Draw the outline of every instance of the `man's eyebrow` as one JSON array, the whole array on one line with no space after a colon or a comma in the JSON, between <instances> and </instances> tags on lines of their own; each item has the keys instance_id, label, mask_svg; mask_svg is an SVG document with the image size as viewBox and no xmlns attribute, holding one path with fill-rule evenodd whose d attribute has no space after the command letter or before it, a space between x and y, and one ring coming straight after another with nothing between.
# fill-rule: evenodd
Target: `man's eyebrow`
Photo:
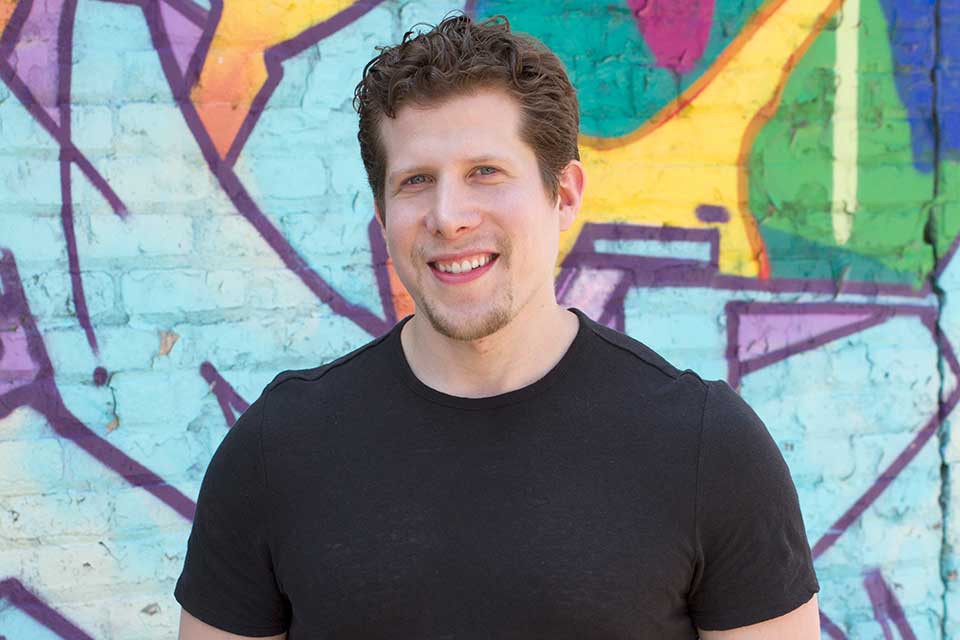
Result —
<instances>
[{"instance_id":1,"label":"man's eyebrow","mask_svg":"<svg viewBox=\"0 0 960 640\"><path fill-rule=\"evenodd\" d=\"M428 165L417 165L408 167L402 167L388 173L385 179L389 182L403 175L413 175L421 173L428 173L432 171L432 167ZM466 164L472 165L490 163L506 163L508 158L490 154L481 154L483 155L474 156L463 161Z\"/></svg>"},{"instance_id":2,"label":"man's eyebrow","mask_svg":"<svg viewBox=\"0 0 960 640\"><path fill-rule=\"evenodd\" d=\"M467 160L467 163L472 164L478 164L492 162L496 163L506 161L506 158L494 155L485 154L487 155L482 155L473 157Z\"/></svg>"},{"instance_id":3,"label":"man's eyebrow","mask_svg":"<svg viewBox=\"0 0 960 640\"><path fill-rule=\"evenodd\" d=\"M420 165L416 166L406 167L389 172L387 176L387 182L391 181L402 175L408 175L429 172L430 170L428 166L424 165Z\"/></svg>"}]
</instances>

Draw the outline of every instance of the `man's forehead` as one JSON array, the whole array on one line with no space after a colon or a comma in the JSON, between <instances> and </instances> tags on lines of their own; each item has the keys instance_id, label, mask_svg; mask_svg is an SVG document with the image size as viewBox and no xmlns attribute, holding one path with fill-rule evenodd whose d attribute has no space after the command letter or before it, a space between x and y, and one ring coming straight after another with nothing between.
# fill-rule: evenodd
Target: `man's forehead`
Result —
<instances>
[{"instance_id":1,"label":"man's forehead","mask_svg":"<svg viewBox=\"0 0 960 640\"><path fill-rule=\"evenodd\" d=\"M397 167L438 161L451 162L463 162L504 161L516 155L525 144L520 138L520 109L513 99L498 91L459 95L437 103L405 105L398 110L394 118L383 117L380 123L381 136L389 163Z\"/></svg>"}]
</instances>

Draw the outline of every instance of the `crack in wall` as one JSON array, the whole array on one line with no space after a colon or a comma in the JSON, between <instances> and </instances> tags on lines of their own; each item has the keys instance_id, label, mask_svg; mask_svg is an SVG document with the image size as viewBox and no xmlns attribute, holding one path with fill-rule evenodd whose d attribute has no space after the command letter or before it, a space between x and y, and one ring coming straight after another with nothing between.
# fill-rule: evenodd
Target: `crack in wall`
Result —
<instances>
[{"instance_id":1,"label":"crack in wall","mask_svg":"<svg viewBox=\"0 0 960 640\"><path fill-rule=\"evenodd\" d=\"M941 181L941 144L938 102L939 98L938 83L942 52L940 35L941 27L941 0L935 0L933 16L933 59L930 71L931 87L931 130L933 142L932 198L928 208L928 215L923 237L929 244L933 253L933 267L928 278L931 289L937 300L937 311L934 330L937 347L937 366L939 381L937 414L938 418L938 430L937 434L940 459L940 488L939 503L941 510L941 545L939 563L939 571L943 589L941 600L942 612L940 623L941 638L948 638L950 616L948 595L952 579L952 549L949 539L949 529L951 520L950 503L950 469L946 459L950 436L946 418L944 391L946 366L942 344L943 336L941 322L945 303L946 293L939 283L938 274L941 258L937 242L939 234L937 225L940 219L941 199L940 185Z\"/></svg>"}]
</instances>

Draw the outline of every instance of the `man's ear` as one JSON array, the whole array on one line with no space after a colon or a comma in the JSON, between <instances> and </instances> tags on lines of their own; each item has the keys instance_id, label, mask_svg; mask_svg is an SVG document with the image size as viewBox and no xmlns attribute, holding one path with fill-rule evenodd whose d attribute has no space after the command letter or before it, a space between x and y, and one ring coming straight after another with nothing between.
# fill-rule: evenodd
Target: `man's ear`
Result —
<instances>
[{"instance_id":1,"label":"man's ear","mask_svg":"<svg viewBox=\"0 0 960 640\"><path fill-rule=\"evenodd\" d=\"M572 225L581 207L584 193L586 178L584 166L579 160L571 160L562 171L559 177L558 198L558 208L560 216L560 230L565 231Z\"/></svg>"},{"instance_id":2,"label":"man's ear","mask_svg":"<svg viewBox=\"0 0 960 640\"><path fill-rule=\"evenodd\" d=\"M385 221L380 204L379 204L375 197L374 202L375 216L379 224L380 228L382 234L385 233Z\"/></svg>"}]
</instances>

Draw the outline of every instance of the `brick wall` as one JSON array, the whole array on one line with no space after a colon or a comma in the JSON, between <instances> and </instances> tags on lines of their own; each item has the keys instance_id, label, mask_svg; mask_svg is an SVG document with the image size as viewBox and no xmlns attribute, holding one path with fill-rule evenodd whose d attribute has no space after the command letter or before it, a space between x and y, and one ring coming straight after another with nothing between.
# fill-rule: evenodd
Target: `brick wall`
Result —
<instances>
[{"instance_id":1,"label":"brick wall","mask_svg":"<svg viewBox=\"0 0 960 640\"><path fill-rule=\"evenodd\" d=\"M161 638L174 636L179 609L173 599L199 483L212 453L237 416L279 369L314 366L380 335L410 309L409 297L394 284L377 231L356 142L351 91L375 45L396 42L414 22L435 22L458 4L395 1L223 3L217 0L0 0L0 516L0 637ZM589 191L580 219L562 241L557 280L559 299L648 343L677 365L730 381L764 418L794 473L820 580L825 638L947 638L960 634L954 488L960 445L949 437L959 399L960 264L952 257L960 225L960 0L908 4L889 0L624 0L620 2L475 0L465 8L481 17L502 13L558 51L579 90Z\"/></svg>"}]
</instances>

